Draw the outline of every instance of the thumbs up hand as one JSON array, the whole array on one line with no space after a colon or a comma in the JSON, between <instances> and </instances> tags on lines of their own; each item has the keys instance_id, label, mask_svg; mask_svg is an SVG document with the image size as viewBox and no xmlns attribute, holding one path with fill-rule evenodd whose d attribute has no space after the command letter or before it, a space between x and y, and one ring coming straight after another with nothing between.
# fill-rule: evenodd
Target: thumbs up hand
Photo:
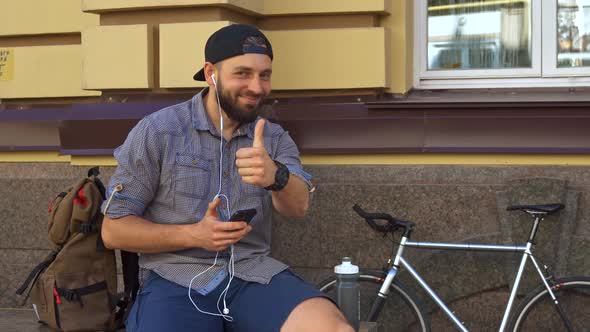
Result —
<instances>
[{"instance_id":1,"label":"thumbs up hand","mask_svg":"<svg viewBox=\"0 0 590 332\"><path fill-rule=\"evenodd\" d=\"M262 119L257 122L255 129L253 144L251 148L241 148L236 153L236 165L240 176L245 183L252 184L261 187L271 186L275 181L275 174L277 170L277 167L274 162L269 156L264 144L263 133L264 132L265 120Z\"/></svg>"}]
</instances>

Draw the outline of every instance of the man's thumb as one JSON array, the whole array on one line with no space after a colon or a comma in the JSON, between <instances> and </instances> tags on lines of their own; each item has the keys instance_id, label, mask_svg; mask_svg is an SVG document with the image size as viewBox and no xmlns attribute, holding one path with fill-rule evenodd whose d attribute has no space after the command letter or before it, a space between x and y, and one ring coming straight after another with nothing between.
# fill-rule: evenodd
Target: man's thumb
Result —
<instances>
[{"instance_id":1,"label":"man's thumb","mask_svg":"<svg viewBox=\"0 0 590 332\"><path fill-rule=\"evenodd\" d=\"M217 218L218 216L217 209L220 203L220 198L216 198L216 199L208 204L208 208L206 214L206 216Z\"/></svg>"},{"instance_id":2,"label":"man's thumb","mask_svg":"<svg viewBox=\"0 0 590 332\"><path fill-rule=\"evenodd\" d=\"M265 147L264 142L263 135L265 123L265 119L260 119L256 124L254 135L253 147L255 148L260 147Z\"/></svg>"}]
</instances>

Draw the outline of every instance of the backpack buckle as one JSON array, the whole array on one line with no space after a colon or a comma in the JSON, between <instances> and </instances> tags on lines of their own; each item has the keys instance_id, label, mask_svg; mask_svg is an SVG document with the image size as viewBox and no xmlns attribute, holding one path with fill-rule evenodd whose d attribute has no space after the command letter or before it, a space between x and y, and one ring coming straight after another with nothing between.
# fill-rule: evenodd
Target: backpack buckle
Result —
<instances>
[{"instance_id":1,"label":"backpack buckle","mask_svg":"<svg viewBox=\"0 0 590 332\"><path fill-rule=\"evenodd\" d=\"M78 228L81 233L86 234L97 232L98 228L96 224L90 223L81 223Z\"/></svg>"},{"instance_id":2,"label":"backpack buckle","mask_svg":"<svg viewBox=\"0 0 590 332\"><path fill-rule=\"evenodd\" d=\"M83 307L83 305L81 297L78 291L76 290L68 289L64 289L63 292L62 297L71 302L74 301L75 301L79 302L81 307Z\"/></svg>"},{"instance_id":3,"label":"backpack buckle","mask_svg":"<svg viewBox=\"0 0 590 332\"><path fill-rule=\"evenodd\" d=\"M76 297L79 297L78 293L74 290L73 290L68 289L64 290L64 293L62 297L69 301L73 301L74 300L78 298Z\"/></svg>"}]
</instances>

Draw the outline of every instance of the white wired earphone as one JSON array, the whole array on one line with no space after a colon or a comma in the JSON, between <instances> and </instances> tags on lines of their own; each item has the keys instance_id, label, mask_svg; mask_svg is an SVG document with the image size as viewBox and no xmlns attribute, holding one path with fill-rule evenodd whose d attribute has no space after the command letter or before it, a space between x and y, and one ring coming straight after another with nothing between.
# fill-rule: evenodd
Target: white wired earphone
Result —
<instances>
[{"instance_id":1,"label":"white wired earphone","mask_svg":"<svg viewBox=\"0 0 590 332\"><path fill-rule=\"evenodd\" d=\"M219 313L212 313L201 310L196 304L192 298L191 291L194 280L208 271L216 265L219 253L217 252L213 263L210 267L193 277L190 282L188 289L188 297L191 302L198 311L204 314L221 317L227 321L232 322L234 317L229 316L229 310L226 303L226 296L234 276L234 247L232 243L230 246L230 259L228 267L229 276L229 280L227 285L217 301L217 308ZM216 75L212 73L211 78L215 87L216 96L219 114L220 116L220 150L219 173L219 188L218 193L214 196L213 200L220 198L224 198L227 203L226 207L228 217L230 214L230 203L228 198L225 194L221 194L222 188L223 151L223 128L224 130L223 116L221 112L219 97L219 92L217 88L217 84L214 77ZM223 298L223 310L220 309L219 305L222 298Z\"/></svg>"}]
</instances>

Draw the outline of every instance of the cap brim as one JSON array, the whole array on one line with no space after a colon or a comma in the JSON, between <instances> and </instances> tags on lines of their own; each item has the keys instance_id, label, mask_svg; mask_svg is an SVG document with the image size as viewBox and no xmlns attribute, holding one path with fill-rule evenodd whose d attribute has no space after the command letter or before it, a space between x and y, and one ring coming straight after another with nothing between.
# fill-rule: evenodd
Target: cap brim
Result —
<instances>
[{"instance_id":1,"label":"cap brim","mask_svg":"<svg viewBox=\"0 0 590 332\"><path fill-rule=\"evenodd\" d=\"M197 81L206 81L204 73L204 68L199 71L193 76L193 79Z\"/></svg>"}]
</instances>

